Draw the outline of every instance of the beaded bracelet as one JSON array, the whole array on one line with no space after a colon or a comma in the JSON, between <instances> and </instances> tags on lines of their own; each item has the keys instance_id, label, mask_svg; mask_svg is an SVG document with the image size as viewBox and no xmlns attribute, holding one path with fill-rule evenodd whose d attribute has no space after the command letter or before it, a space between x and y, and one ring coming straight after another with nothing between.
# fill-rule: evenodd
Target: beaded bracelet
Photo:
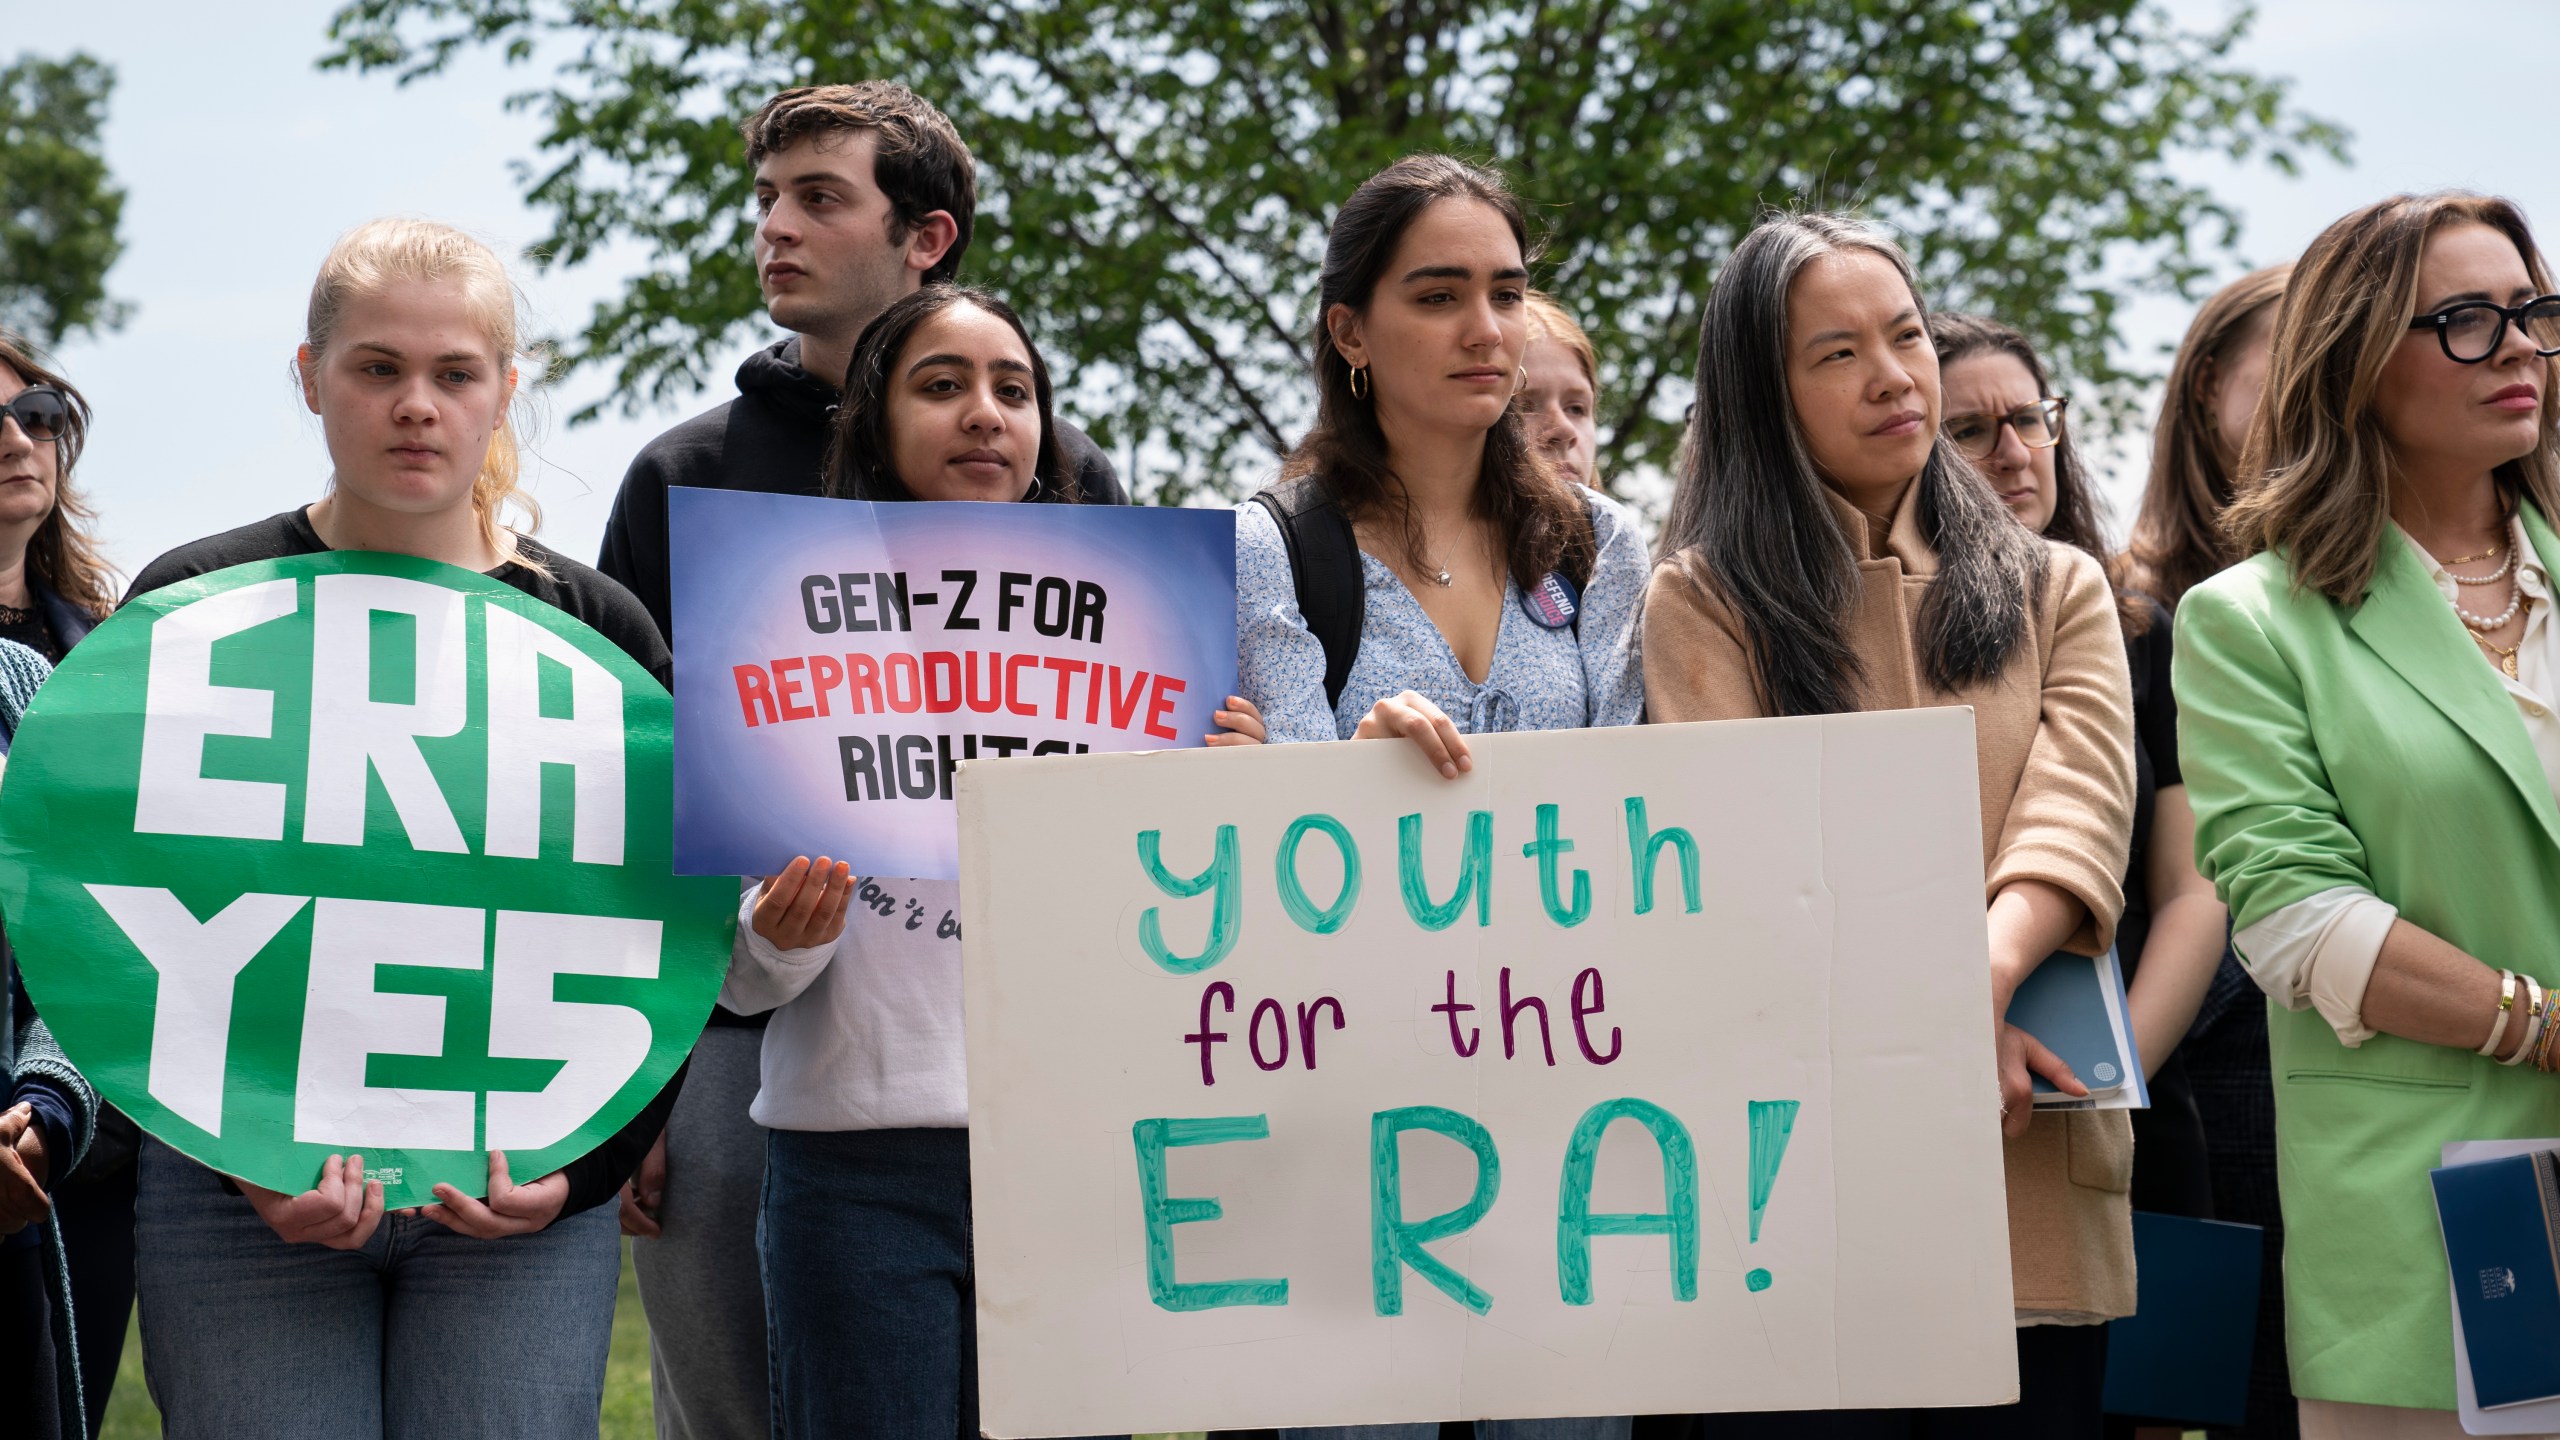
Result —
<instances>
[{"instance_id":1,"label":"beaded bracelet","mask_svg":"<svg viewBox=\"0 0 2560 1440\"><path fill-rule=\"evenodd\" d=\"M2560 1024L2546 1024L2540 1043L2536 1048L2535 1067L2545 1073L2553 1073L2556 1068L2560 1068ZM2560 995L2555 995L2555 1001L2560 1001Z\"/></svg>"},{"instance_id":2,"label":"beaded bracelet","mask_svg":"<svg viewBox=\"0 0 2560 1440\"><path fill-rule=\"evenodd\" d=\"M2517 975L2512 970L2500 970L2501 993L2493 1027L2486 1042L2474 1052L2479 1055L2491 1057L2495 1056L2505 1035L2517 998Z\"/></svg>"},{"instance_id":3,"label":"beaded bracelet","mask_svg":"<svg viewBox=\"0 0 2560 1440\"><path fill-rule=\"evenodd\" d=\"M2527 975L2519 977L2528 997L2524 1031L2514 1055L2499 1062L2503 1066L2516 1066L2528 1059L2536 1049L2549 1026L2545 991L2533 977Z\"/></svg>"}]
</instances>

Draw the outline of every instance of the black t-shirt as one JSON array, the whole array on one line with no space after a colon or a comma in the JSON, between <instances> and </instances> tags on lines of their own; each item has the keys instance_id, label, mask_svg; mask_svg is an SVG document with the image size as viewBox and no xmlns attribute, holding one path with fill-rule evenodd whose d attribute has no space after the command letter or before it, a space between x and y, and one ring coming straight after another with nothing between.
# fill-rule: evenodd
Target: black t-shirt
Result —
<instances>
[{"instance_id":1,"label":"black t-shirt","mask_svg":"<svg viewBox=\"0 0 2560 1440\"><path fill-rule=\"evenodd\" d=\"M613 580L534 541L519 536L519 550L549 570L547 575L513 561L487 573L491 577L578 619L616 645L664 685L671 675L671 657L657 626L630 592ZM329 551L301 507L176 548L146 566L130 588L127 601L177 582L236 565ZM563 1168L570 1187L561 1215L578 1213L613 1199L660 1133L684 1082L681 1068L656 1097L604 1144Z\"/></svg>"},{"instance_id":2,"label":"black t-shirt","mask_svg":"<svg viewBox=\"0 0 2560 1440\"><path fill-rule=\"evenodd\" d=\"M512 561L488 572L489 577L575 617L616 645L663 684L671 678L671 655L655 621L626 588L591 567L568 558L530 538L517 537L518 550L549 573ZM236 565L329 551L309 521L306 507L299 507L238 528L180 546L147 565L129 589L127 599L194 577Z\"/></svg>"}]
</instances>

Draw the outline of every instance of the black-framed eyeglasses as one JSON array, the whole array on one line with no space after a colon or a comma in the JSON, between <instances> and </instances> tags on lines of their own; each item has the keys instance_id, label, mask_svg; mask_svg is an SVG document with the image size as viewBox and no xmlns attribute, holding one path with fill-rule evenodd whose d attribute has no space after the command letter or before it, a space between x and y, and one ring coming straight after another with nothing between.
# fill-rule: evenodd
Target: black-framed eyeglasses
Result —
<instances>
[{"instance_id":1,"label":"black-framed eyeglasses","mask_svg":"<svg viewBox=\"0 0 2560 1440\"><path fill-rule=\"evenodd\" d=\"M2003 415L1965 413L1947 417L1942 426L1946 439L1970 460L1984 460L1998 449L2003 426L2016 431L2021 443L2031 449L2051 448L2060 441L2068 397L2053 396Z\"/></svg>"},{"instance_id":2,"label":"black-framed eyeglasses","mask_svg":"<svg viewBox=\"0 0 2560 1440\"><path fill-rule=\"evenodd\" d=\"M0 406L0 417L15 421L31 441L54 441L61 438L69 426L71 410L67 395L48 385L29 386Z\"/></svg>"},{"instance_id":3,"label":"black-framed eyeglasses","mask_svg":"<svg viewBox=\"0 0 2560 1440\"><path fill-rule=\"evenodd\" d=\"M2519 327L2540 357L2560 356L2560 296L2545 295L2508 308L2485 301L2464 302L2412 318L2409 329L2434 328L2445 355L2459 364L2483 363L2497 353L2511 323Z\"/></svg>"}]
</instances>

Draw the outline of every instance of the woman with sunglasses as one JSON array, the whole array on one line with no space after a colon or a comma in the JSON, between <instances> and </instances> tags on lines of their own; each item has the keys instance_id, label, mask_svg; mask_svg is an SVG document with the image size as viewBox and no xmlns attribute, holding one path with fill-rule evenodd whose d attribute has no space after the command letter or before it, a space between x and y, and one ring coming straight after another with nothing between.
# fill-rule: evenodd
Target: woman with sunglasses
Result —
<instances>
[{"instance_id":1,"label":"woman with sunglasses","mask_svg":"<svg viewBox=\"0 0 2560 1440\"><path fill-rule=\"evenodd\" d=\"M2149 1082L2152 1106L2132 1113L2136 1162L2132 1195L2134 1209L2208 1219L2214 1207L2203 1125L2176 1049L2193 1021L2223 953L2227 913L2194 864L2193 820L2178 762L2175 706L2170 692L2171 630L2166 610L2151 597L2119 590L2117 612L2131 669L2136 787L2130 853L2116 945L2128 987L2128 1018ZM1940 366L1947 439L1982 473L2019 521L2048 540L2071 546L2106 565L2110 562L2092 486L2064 424L2068 398L2053 393L2043 364L2025 335L1995 320L1941 312L1928 320Z\"/></svg>"},{"instance_id":2,"label":"woman with sunglasses","mask_svg":"<svg viewBox=\"0 0 2560 1440\"><path fill-rule=\"evenodd\" d=\"M33 1039L42 1030L0 940L0 987L10 1004L9 1024L0 1031L0 1073L0 1133L14 1157L0 1153L0 1241L0 1395L59 1395L64 1435L99 1428L132 1300L133 1131L120 1115L102 1111L48 1040ZM0 331L0 642L9 662L0 664L0 752L38 682L111 608L114 580L90 533L91 514L70 480L88 432L90 412L80 393L13 335ZM71 1173L102 1122L123 1141L72 1180ZM53 1413L34 1417L35 1434L52 1433ZM86 1346L74 1344L73 1320L87 1320ZM10 1113L26 1109L12 1136ZM84 1383L72 1384L76 1356Z\"/></svg>"},{"instance_id":3,"label":"woman with sunglasses","mask_svg":"<svg viewBox=\"0 0 2560 1440\"><path fill-rule=\"evenodd\" d=\"M2560 624L2553 623L2551 577L2560 571L2560 446L2547 401L2560 377L2560 297L2521 215L2508 201L2457 192L2389 198L2333 223L2297 262L2277 318L2267 379L2226 523L2246 561L2190 589L2178 609L2175 687L2201 866L2233 910L2236 949L2269 997L2285 1248L2288 1347L2303 1436L2459 1436L2447 1266L2429 1178L2447 1142L2560 1135L2560 958L2560 717Z\"/></svg>"}]
</instances>

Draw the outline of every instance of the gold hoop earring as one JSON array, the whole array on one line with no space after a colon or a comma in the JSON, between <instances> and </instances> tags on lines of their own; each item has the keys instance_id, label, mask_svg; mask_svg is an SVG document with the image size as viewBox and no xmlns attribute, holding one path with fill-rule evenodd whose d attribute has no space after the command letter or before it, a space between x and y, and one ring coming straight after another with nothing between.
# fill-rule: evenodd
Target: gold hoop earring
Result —
<instances>
[{"instance_id":1,"label":"gold hoop earring","mask_svg":"<svg viewBox=\"0 0 2560 1440\"><path fill-rule=\"evenodd\" d=\"M1368 397L1370 390L1367 366L1356 366L1351 368L1349 375L1349 391L1355 399L1364 399Z\"/></svg>"},{"instance_id":2,"label":"gold hoop earring","mask_svg":"<svg viewBox=\"0 0 2560 1440\"><path fill-rule=\"evenodd\" d=\"M1515 378L1515 397L1527 389L1525 362L1517 367Z\"/></svg>"}]
</instances>

